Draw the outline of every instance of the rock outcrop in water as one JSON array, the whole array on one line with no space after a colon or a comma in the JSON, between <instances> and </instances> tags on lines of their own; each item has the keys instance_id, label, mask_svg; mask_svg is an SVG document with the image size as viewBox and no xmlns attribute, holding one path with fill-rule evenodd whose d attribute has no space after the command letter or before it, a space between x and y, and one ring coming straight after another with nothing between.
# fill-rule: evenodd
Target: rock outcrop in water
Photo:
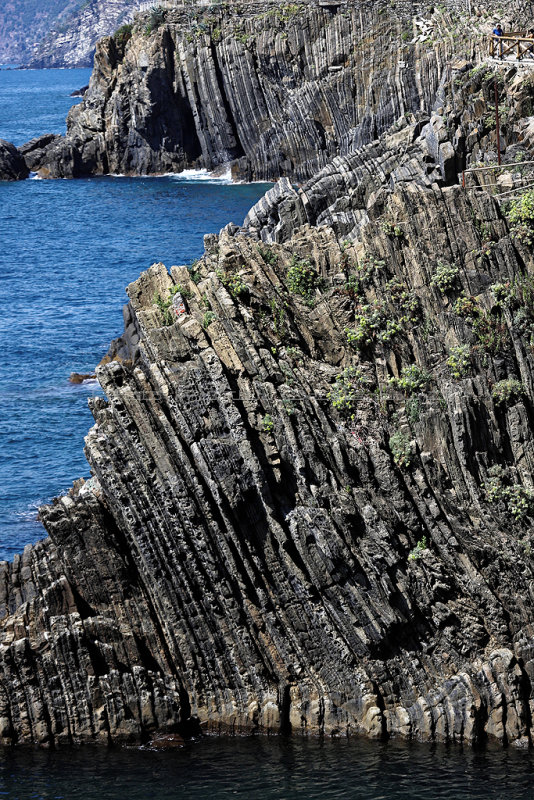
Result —
<instances>
[{"instance_id":1,"label":"rock outcrop in water","mask_svg":"<svg viewBox=\"0 0 534 800\"><path fill-rule=\"evenodd\" d=\"M247 180L271 180L283 175L295 180L308 179L332 158L374 140L406 113L428 112L440 99L445 65L452 52L469 56L474 48L468 29L453 43L449 28L460 23L445 6L438 10L403 1L393 8L385 1L364 6L349 4L324 5L267 3L260 9L255 5L157 11L136 18L132 33L104 39L97 46L94 74L83 102L69 112L67 137L44 153L37 167L45 177L74 177L86 174L142 174L176 172L189 168L221 169L231 167L235 176Z\"/></svg>"},{"instance_id":2,"label":"rock outcrop in water","mask_svg":"<svg viewBox=\"0 0 534 800\"><path fill-rule=\"evenodd\" d=\"M141 741L158 732L288 732L367 735L527 745L531 742L534 689L532 520L534 515L534 259L534 220L527 149L533 93L530 77L508 73L499 81L508 106L502 144L512 168L489 178L469 174L466 191L456 184L459 164L491 155L496 135L489 111L492 71L459 64L442 86L440 115L420 113L397 123L382 137L333 159L298 190L283 177L250 212L241 230L231 224L218 236L207 236L205 256L192 268L154 265L129 287L125 334L96 372L108 399L91 401L95 424L85 441L93 476L39 512L50 537L2 567L0 583L0 742ZM511 208L492 195L494 185L516 191Z\"/></svg>"},{"instance_id":3,"label":"rock outcrop in water","mask_svg":"<svg viewBox=\"0 0 534 800\"><path fill-rule=\"evenodd\" d=\"M27 178L29 174L29 170L23 157L13 144L4 140L0 139L0 180L18 180Z\"/></svg>"}]
</instances>

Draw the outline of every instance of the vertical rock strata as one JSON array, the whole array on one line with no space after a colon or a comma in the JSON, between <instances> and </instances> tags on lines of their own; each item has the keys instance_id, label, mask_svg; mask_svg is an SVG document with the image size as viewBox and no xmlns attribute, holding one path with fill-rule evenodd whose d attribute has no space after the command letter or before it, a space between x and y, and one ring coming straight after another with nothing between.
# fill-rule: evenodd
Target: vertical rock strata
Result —
<instances>
[{"instance_id":1,"label":"vertical rock strata","mask_svg":"<svg viewBox=\"0 0 534 800\"><path fill-rule=\"evenodd\" d=\"M531 430L534 395L528 274L533 268L531 246L512 236L499 204L487 194L445 186L439 166L427 153L434 129L414 126L331 162L300 190L281 180L250 213L242 230L232 226L206 240L206 254L193 269L154 265L129 287L129 324L141 338L131 359L109 362L97 371L107 399L92 401L95 423L85 442L93 477L40 511L50 537L3 567L0 584L3 613L0 632L0 737L3 742L140 741L160 731L348 733L473 742L530 742L533 661L531 523L534 456ZM522 285L520 321L509 293Z\"/></svg>"},{"instance_id":2,"label":"vertical rock strata","mask_svg":"<svg viewBox=\"0 0 534 800\"><path fill-rule=\"evenodd\" d=\"M308 179L332 158L377 138L404 114L430 110L439 99L439 90L446 73L445 63L453 52L470 58L474 48L468 29L456 41L450 33L451 20L460 25L457 13L452 17L447 13L452 1L436 11L431 4L375 2L325 6L303 3L284 5L273 1L262 6L253 3L205 10L167 11L162 19L154 12L136 19L132 33L103 39L97 47L94 72L84 101L69 112L67 137L46 146L44 153L30 147L28 166L52 177L73 177L85 174L137 174L178 172L191 167L212 169L231 167L235 176L248 180L272 180L284 174L294 180ZM417 21L427 18L435 37L419 41Z\"/></svg>"}]
</instances>

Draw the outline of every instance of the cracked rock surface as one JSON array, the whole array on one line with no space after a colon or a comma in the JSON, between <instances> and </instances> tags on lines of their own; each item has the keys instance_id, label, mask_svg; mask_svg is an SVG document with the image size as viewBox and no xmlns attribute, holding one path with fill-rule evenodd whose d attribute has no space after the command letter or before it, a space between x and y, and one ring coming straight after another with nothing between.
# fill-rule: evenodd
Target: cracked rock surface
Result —
<instances>
[{"instance_id":1,"label":"cracked rock surface","mask_svg":"<svg viewBox=\"0 0 534 800\"><path fill-rule=\"evenodd\" d=\"M508 102L502 141L506 170L469 173L466 191L457 185L459 169L479 158L490 161L496 144L489 103L495 75L457 62L411 96L421 105L396 122L398 96L390 86L387 105L368 105L346 123L342 95L335 95L340 115L319 151L315 139L249 213L241 229L231 223L217 236L206 236L204 257L192 268L154 264L129 286L124 332L96 372L107 398L91 402L95 423L85 441L92 477L39 511L49 537L0 567L0 743L138 742L169 734L278 732L509 743L525 746L531 743L534 665L533 613L534 415L534 216L526 203L521 219L491 192L511 188L518 193L532 180L530 157L532 84L508 69L500 84ZM133 38L116 64L106 59L116 45L105 41L87 99L71 119L71 127L91 119L92 138L34 140L20 150L33 170L67 146L80 170L183 168L188 137L209 129L196 156L212 167L221 152L250 175L266 177L272 165L270 116L257 118L249 151L233 150L237 128L225 127L229 108L213 93L214 124L197 109L186 132L176 116L168 123L181 145L140 148L115 88L129 79L131 106L140 112L148 95L138 94L139 74L129 67L140 41ZM279 37L276 61L263 63L262 74L289 88L276 107L308 97L307 120L318 95L292 83L296 62L303 71L335 64L334 33L354 24L355 15L311 9L307 22L328 45L315 60L284 61L298 42L298 25L290 18L286 38L246 17L241 40L220 31L218 56L240 74L254 62L239 49L253 28L257 50L268 36ZM204 33L185 45L166 24L157 29L159 47L135 68L168 74L188 99ZM197 86L223 86L224 71L203 55ZM131 150L105 137L112 107L131 140ZM328 70L320 87L333 91L341 76ZM165 57L179 53L181 79ZM439 98L440 108L425 107L422 95ZM420 24L416 47L425 43L428 29Z\"/></svg>"},{"instance_id":2,"label":"cracked rock surface","mask_svg":"<svg viewBox=\"0 0 534 800\"><path fill-rule=\"evenodd\" d=\"M320 6L308 3L284 4L273 2L166 11L161 18L150 13L136 17L131 35L102 38L97 47L94 72L83 102L69 111L67 135L52 144L43 142L44 151L34 165L44 177L74 177L87 174L141 174L177 172L190 168L231 169L234 177L246 180L273 180L282 175L298 181L309 178L335 155L344 154L377 138L405 113L429 112L440 100L447 62L453 53L469 59L474 47L468 35L457 42L446 36L434 40L419 34L419 4L405 0L394 5L382 0L364 6L353 2ZM446 32L451 12L459 25L455 0L449 0L438 12L429 3L424 13Z\"/></svg>"},{"instance_id":3,"label":"cracked rock surface","mask_svg":"<svg viewBox=\"0 0 534 800\"><path fill-rule=\"evenodd\" d=\"M1 568L0 741L7 742L143 741L157 733L283 731L483 742L488 739L525 745L530 741L534 667L532 619L534 575L531 548L534 449L531 435L534 393L528 281L534 266L531 247L510 234L510 223L498 202L486 192L447 186L442 167L428 156L428 132L417 124L333 161L298 190L282 180L252 209L242 229L230 225L217 236L206 237L206 253L194 270L155 264L128 288L127 336L112 349L118 357L99 367L98 377L108 399L92 401L95 423L85 442L93 477L39 512L49 537ZM466 365L449 360L467 345Z\"/></svg>"}]
</instances>

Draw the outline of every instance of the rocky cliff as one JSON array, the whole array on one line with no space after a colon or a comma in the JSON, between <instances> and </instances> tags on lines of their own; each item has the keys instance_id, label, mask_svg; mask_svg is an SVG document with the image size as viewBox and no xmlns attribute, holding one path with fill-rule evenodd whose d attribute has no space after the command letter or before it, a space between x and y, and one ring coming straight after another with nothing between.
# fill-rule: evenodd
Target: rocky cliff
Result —
<instances>
[{"instance_id":1,"label":"rocky cliff","mask_svg":"<svg viewBox=\"0 0 534 800\"><path fill-rule=\"evenodd\" d=\"M371 3L289 4L236 3L170 9L154 8L97 45L94 70L84 101L69 111L66 137L44 135L21 148L29 169L45 177L75 177L90 174L152 174L181 171L188 168L230 169L237 180L274 180L283 175L295 181L307 180L336 155L345 155L380 136L405 115L413 114L424 119L443 104L443 91L454 63L481 63L488 49L484 37L492 28L491 6L470 16L463 12L463 3L452 0L440 7L403 0L392 4L384 0ZM529 3L519 0L510 5L505 25L518 29L524 20Z\"/></svg>"},{"instance_id":2,"label":"rocky cliff","mask_svg":"<svg viewBox=\"0 0 534 800\"><path fill-rule=\"evenodd\" d=\"M131 15L139 3L135 0L88 0L79 3L68 13L63 15L51 28L43 39L38 42L26 64L31 68L67 68L92 66L97 41L104 36L108 36L130 20Z\"/></svg>"},{"instance_id":3,"label":"rocky cliff","mask_svg":"<svg viewBox=\"0 0 534 800\"><path fill-rule=\"evenodd\" d=\"M133 29L98 43L95 68L84 102L70 111L67 136L47 146L33 143L29 166L45 176L60 177L107 173L138 174L161 173L192 168L221 169L231 167L235 176L247 180L271 180L283 175L295 180L306 180L337 154L345 154L376 138L404 114L430 110L440 103L440 91L451 55L471 57L475 50L473 32L491 25L482 18L465 30L457 13L445 6L438 10L410 2L392 4L380 1L365 5L355 4L237 4L158 11L136 17Z\"/></svg>"},{"instance_id":4,"label":"rocky cliff","mask_svg":"<svg viewBox=\"0 0 534 800\"><path fill-rule=\"evenodd\" d=\"M0 9L0 63L24 64L32 68L49 67L67 68L71 67L92 66L96 42L101 37L114 32L138 4L135 0L47 0L43 3L36 0L7 0Z\"/></svg>"},{"instance_id":5,"label":"rocky cliff","mask_svg":"<svg viewBox=\"0 0 534 800\"><path fill-rule=\"evenodd\" d=\"M27 62L32 56L34 48L58 18L68 7L74 4L68 0L49 0L44 4L36 0L6 0L0 8L0 64L18 64Z\"/></svg>"},{"instance_id":6,"label":"rocky cliff","mask_svg":"<svg viewBox=\"0 0 534 800\"><path fill-rule=\"evenodd\" d=\"M283 177L250 212L241 229L233 225L205 239L205 254L193 268L154 265L129 287L125 334L97 373L107 398L91 402L95 423L85 442L93 476L39 512L49 536L0 570L0 741L52 744L86 741L143 741L160 732L292 732L348 735L530 744L534 690L532 521L534 514L534 258L534 209L530 149L534 90L529 76L454 63L441 85L440 114L406 116L379 137L331 160L298 189ZM508 169L468 173L465 190L456 183L458 164L495 157L495 131L489 103L495 79L506 107L503 147Z\"/></svg>"}]
</instances>

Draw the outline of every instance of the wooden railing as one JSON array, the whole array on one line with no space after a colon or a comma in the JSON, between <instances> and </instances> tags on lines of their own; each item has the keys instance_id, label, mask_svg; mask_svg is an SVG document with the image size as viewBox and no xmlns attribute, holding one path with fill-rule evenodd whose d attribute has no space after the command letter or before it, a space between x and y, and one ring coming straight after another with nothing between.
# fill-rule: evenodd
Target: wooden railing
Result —
<instances>
[{"instance_id":1,"label":"wooden railing","mask_svg":"<svg viewBox=\"0 0 534 800\"><path fill-rule=\"evenodd\" d=\"M489 53L490 57L502 59L509 56L519 61L525 58L532 58L534 62L534 37L530 37L523 34L516 34L510 33L502 36L492 35L489 42Z\"/></svg>"}]
</instances>

